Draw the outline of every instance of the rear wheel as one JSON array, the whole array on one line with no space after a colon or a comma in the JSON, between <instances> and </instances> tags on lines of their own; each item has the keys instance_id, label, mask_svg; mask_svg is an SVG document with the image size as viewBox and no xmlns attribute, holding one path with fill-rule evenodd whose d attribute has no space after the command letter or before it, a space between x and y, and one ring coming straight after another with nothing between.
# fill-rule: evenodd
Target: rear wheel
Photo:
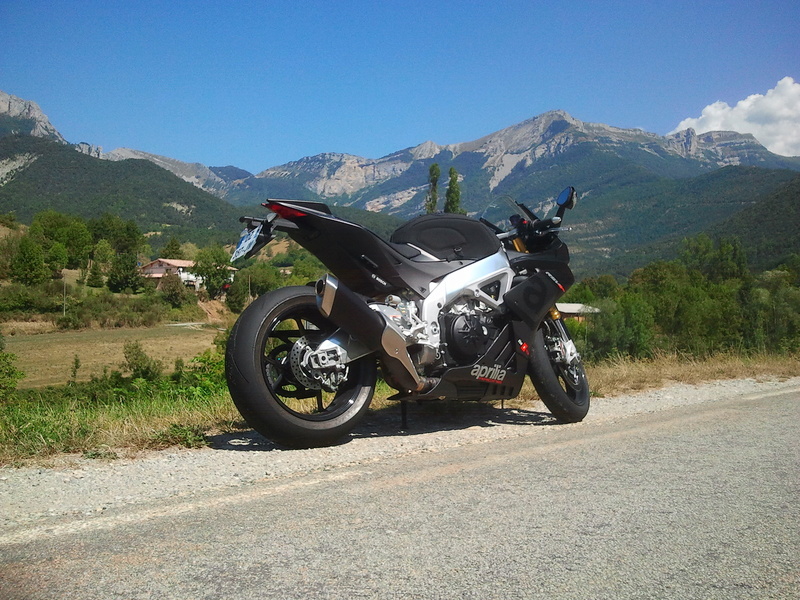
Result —
<instances>
[{"instance_id":1,"label":"rear wheel","mask_svg":"<svg viewBox=\"0 0 800 600\"><path fill-rule=\"evenodd\" d=\"M551 413L560 421L570 423L580 421L588 414L590 390L583 365L564 323L561 319L555 320L547 317L535 333L529 365L528 374L538 394Z\"/></svg>"},{"instance_id":2,"label":"rear wheel","mask_svg":"<svg viewBox=\"0 0 800 600\"><path fill-rule=\"evenodd\" d=\"M353 429L367 411L375 388L377 369L374 357L366 357L345 365L328 366L327 370L313 370L306 357L337 328L318 312L314 291L307 287L287 287L269 293L257 299L244 311L232 329L226 351L226 376L232 399L247 423L264 436L282 445L299 448L330 445Z\"/></svg>"}]
</instances>

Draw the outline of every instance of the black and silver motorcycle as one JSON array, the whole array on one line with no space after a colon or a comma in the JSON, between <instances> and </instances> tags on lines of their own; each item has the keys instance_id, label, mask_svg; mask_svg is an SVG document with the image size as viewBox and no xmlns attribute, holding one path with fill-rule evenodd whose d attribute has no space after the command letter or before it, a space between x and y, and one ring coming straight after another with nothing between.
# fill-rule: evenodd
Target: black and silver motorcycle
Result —
<instances>
[{"instance_id":1,"label":"black and silver motorcycle","mask_svg":"<svg viewBox=\"0 0 800 600\"><path fill-rule=\"evenodd\" d=\"M581 359L555 304L574 281L567 247L558 237L565 210L574 207L577 192L571 186L558 195L556 216L540 220L524 205L506 199L487 208L480 220L453 214L423 215L404 224L386 241L360 225L335 217L324 203L293 200L269 200L263 205L272 211L266 218L241 217L246 226L232 259L254 256L280 230L320 259L330 272L312 286L283 287L259 297L245 309L231 331L226 351L226 376L232 399L247 423L270 440L292 448L330 445L352 430L367 412L380 370L384 380L398 392L390 399L403 400L451 399L464 400L512 399L519 394L527 373L544 404L560 422L582 421L589 409L589 388Z\"/></svg>"}]
</instances>

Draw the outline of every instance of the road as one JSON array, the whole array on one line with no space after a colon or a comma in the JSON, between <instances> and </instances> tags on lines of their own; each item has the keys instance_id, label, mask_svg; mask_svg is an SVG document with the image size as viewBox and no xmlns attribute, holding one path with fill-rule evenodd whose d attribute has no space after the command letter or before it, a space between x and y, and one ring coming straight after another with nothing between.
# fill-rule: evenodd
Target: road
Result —
<instances>
[{"instance_id":1,"label":"road","mask_svg":"<svg viewBox=\"0 0 800 600\"><path fill-rule=\"evenodd\" d=\"M0 598L183 599L494 598L698 598L800 598L800 389L754 394L622 418L564 426L531 427L531 433L497 441L395 456L180 498L114 509L98 517L67 517L0 538Z\"/></svg>"}]
</instances>

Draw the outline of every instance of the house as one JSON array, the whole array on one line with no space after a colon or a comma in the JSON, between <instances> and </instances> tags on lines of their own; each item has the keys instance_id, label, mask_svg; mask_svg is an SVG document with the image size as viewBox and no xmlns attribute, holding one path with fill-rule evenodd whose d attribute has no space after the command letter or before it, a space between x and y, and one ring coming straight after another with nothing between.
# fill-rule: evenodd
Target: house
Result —
<instances>
[{"instance_id":1,"label":"house","mask_svg":"<svg viewBox=\"0 0 800 600\"><path fill-rule=\"evenodd\" d=\"M573 318L580 322L585 320L588 315L599 313L600 309L580 303L557 303L556 307L564 319Z\"/></svg>"},{"instance_id":2,"label":"house","mask_svg":"<svg viewBox=\"0 0 800 600\"><path fill-rule=\"evenodd\" d=\"M160 279L167 275L173 274L177 274L185 285L189 287L199 288L202 284L202 279L189 271L194 267L194 261L186 260L158 258L142 266L141 271L142 276L146 278L155 280L160 284Z\"/></svg>"}]
</instances>

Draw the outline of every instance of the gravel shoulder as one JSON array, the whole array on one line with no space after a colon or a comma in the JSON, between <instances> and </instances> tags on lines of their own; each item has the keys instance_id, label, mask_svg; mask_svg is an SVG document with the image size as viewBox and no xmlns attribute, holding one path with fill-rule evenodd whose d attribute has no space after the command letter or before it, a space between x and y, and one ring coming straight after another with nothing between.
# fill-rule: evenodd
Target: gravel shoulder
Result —
<instances>
[{"instance_id":1,"label":"gravel shoulder","mask_svg":"<svg viewBox=\"0 0 800 600\"><path fill-rule=\"evenodd\" d=\"M262 480L288 478L360 464L372 463L410 454L438 451L463 445L482 444L518 436L540 436L544 444L556 424L540 403L532 403L530 407L503 410L481 405L462 404L446 407L438 403L438 408L427 406L409 406L409 429L400 430L399 409L374 412L346 442L333 447L308 450L282 450L255 433L219 436L212 440L212 447L197 450L177 449L146 453L133 458L104 461L74 456L60 457L51 467L0 468L0 533L42 524L62 518L96 516L112 509L170 499L189 498L215 490L246 485ZM786 380L758 381L751 379L719 381L698 385L673 385L659 390L595 399L585 422L558 426L579 428L629 418L638 414L662 411L677 407L751 395L762 396L800 389L800 376Z\"/></svg>"}]
</instances>

